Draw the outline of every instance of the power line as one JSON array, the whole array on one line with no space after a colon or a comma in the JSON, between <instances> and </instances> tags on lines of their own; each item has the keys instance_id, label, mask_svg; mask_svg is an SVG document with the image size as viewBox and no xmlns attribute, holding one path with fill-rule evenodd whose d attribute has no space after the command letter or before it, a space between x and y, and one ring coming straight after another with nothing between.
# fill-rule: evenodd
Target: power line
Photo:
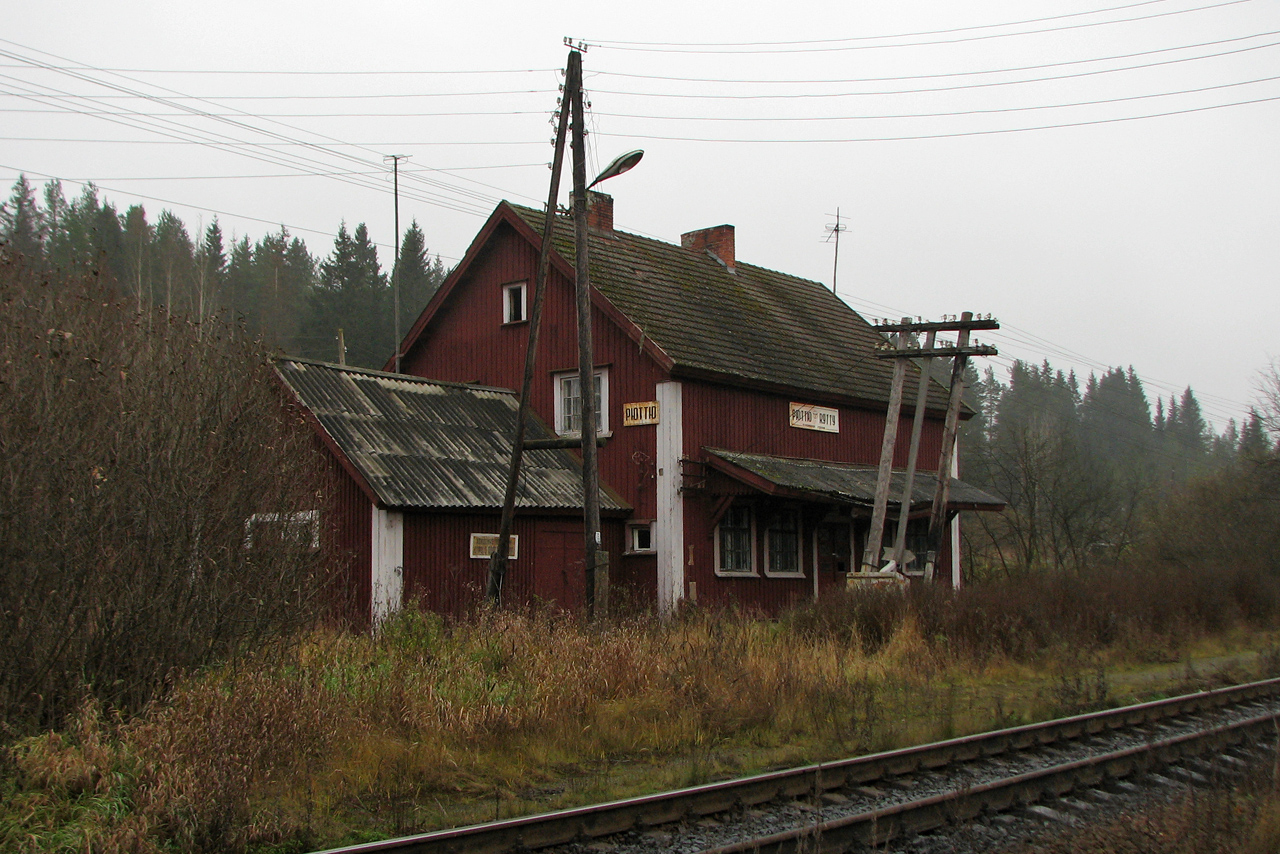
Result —
<instances>
[{"instance_id":1,"label":"power line","mask_svg":"<svg viewBox=\"0 0 1280 854\"><path fill-rule=\"evenodd\" d=\"M919 31L862 37L773 42L710 43L706 42L645 42L605 40L587 40L592 46L635 46L654 47L669 46L692 47L769 47L801 45L842 43L867 39L905 38L947 34L1047 22L1129 9L1161 3L1167 0L1142 0L1135 3L1080 12L1007 22L937 30Z\"/></svg>"},{"instance_id":2,"label":"power line","mask_svg":"<svg viewBox=\"0 0 1280 854\"><path fill-rule=\"evenodd\" d=\"M826 144L903 141L967 137L1080 127L1183 115L1233 107L1273 102L1280 99L1280 95L1225 103L1139 115L1013 128L1004 128L969 131L870 137L790 139L755 139L670 136L653 134L598 132L599 136L618 138L708 143L759 144Z\"/></svg>"},{"instance_id":3,"label":"power line","mask_svg":"<svg viewBox=\"0 0 1280 854\"><path fill-rule=\"evenodd\" d=\"M1143 70L1208 59L1214 59L1272 47L1280 45L1278 41L1208 54L1119 67L1023 79L961 84L946 86L878 90L855 92L819 93L804 92L800 93L726 94L645 92L597 89L597 93L637 97L671 98L705 100L781 100L814 99L934 93L1062 81L1129 71ZM949 77L999 73L994 71L974 71L930 76L935 77ZM915 77L875 78L864 81L829 81L834 82L876 82L886 80L924 79ZM1092 59L1038 66L1042 68L1101 61ZM1255 38L1266 35L1278 35L1280 31L1271 31L1241 38ZM1148 53L1182 50L1187 48L1170 48ZM1034 67L1012 70L1027 70Z\"/></svg>"},{"instance_id":4,"label":"power line","mask_svg":"<svg viewBox=\"0 0 1280 854\"><path fill-rule=\"evenodd\" d=\"M588 41L591 46L609 50L687 54L788 54L887 49L950 44L1044 34L1138 22L1222 8L1252 2L1254 0L1227 0L1202 6L1105 21L1089 22L1007 33L997 33L927 41L906 42L894 44L853 44L849 43L904 37L900 36L872 36L814 42L782 43L806 45L828 44L832 41L844 42L841 46L822 47L806 46L793 48L765 49L750 47L736 47L731 44L687 48L678 46L654 47L640 45L628 46L624 43ZM1011 24L956 29L959 33L973 29L987 29Z\"/></svg>"},{"instance_id":5,"label":"power line","mask_svg":"<svg viewBox=\"0 0 1280 854\"><path fill-rule=\"evenodd\" d=\"M1152 93L1096 100L1054 104L1038 104L1027 106L918 113L844 116L686 116L646 115L602 112L597 114L606 117L640 119L654 121L727 122L784 122L849 121L936 118L1007 113L1106 105L1155 98L1197 94L1280 80L1280 74L1267 77L1166 92Z\"/></svg>"}]
</instances>

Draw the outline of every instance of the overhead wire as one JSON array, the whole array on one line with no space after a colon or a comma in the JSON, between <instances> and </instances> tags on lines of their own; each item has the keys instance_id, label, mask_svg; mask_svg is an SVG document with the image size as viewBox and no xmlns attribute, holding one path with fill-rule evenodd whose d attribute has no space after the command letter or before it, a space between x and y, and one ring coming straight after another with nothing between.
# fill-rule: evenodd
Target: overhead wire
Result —
<instances>
[{"instance_id":1,"label":"overhead wire","mask_svg":"<svg viewBox=\"0 0 1280 854\"><path fill-rule=\"evenodd\" d=\"M283 141L291 141L313 149L321 147L303 140L284 138L277 132L247 124L241 119L214 115L204 110L200 110L169 102L183 112L226 122L237 128L268 136L272 136ZM128 89L119 85L65 69L59 69L60 73L69 74L73 77L127 94L134 94L153 102L166 103L166 99L143 92ZM429 178L415 174L411 179L434 187L440 190L480 198L473 193L434 178ZM0 55L39 66L42 61L14 54L10 51L0 50ZM458 209L456 202L449 206L440 196L432 200L433 193L427 197L418 199L431 204L442 204ZM327 155L368 163L341 152L329 151ZM493 189L491 185L463 176L458 176L464 181ZM41 50L26 49L64 61L67 59ZM280 122L270 122L297 132L305 132L300 129ZM484 211L473 209L459 211L479 215ZM343 142L321 134L315 135L332 142ZM251 114L239 111L241 115L247 118L256 118ZM491 197L483 199L489 204L497 200ZM0 41L9 44L17 44L5 38ZM163 91L178 94L164 87L158 87ZM135 84L139 81L129 81ZM386 188L381 188L384 193Z\"/></svg>"},{"instance_id":2,"label":"overhead wire","mask_svg":"<svg viewBox=\"0 0 1280 854\"><path fill-rule=\"evenodd\" d=\"M786 43L802 45L794 48L765 49L754 47L736 47L729 45L722 50L720 45L684 47L678 45L658 46L628 45L623 43L586 40L590 46L606 50L649 52L677 54L730 55L766 55L874 50L941 45L1054 33L1150 20L1211 10L1254 2L1254 0L1224 0L1220 2L1184 9L1180 9L1133 17L1005 33L993 33L955 38L887 44L843 44L839 46L814 46L829 43L824 41ZM842 42L861 42L905 37L891 35L860 37L838 40ZM990 29L1014 24L995 24L971 29ZM960 28L955 32L968 31Z\"/></svg>"}]
</instances>

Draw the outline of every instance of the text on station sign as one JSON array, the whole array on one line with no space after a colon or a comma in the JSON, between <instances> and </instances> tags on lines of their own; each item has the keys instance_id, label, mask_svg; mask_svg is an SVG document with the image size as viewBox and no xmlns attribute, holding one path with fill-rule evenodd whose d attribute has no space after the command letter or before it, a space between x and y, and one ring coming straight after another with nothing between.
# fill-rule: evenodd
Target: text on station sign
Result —
<instances>
[{"instance_id":1,"label":"text on station sign","mask_svg":"<svg viewBox=\"0 0 1280 854\"><path fill-rule=\"evenodd\" d=\"M802 429L839 433L839 413L837 409L791 402L790 407L790 426Z\"/></svg>"},{"instance_id":2,"label":"text on station sign","mask_svg":"<svg viewBox=\"0 0 1280 854\"><path fill-rule=\"evenodd\" d=\"M650 401L646 402L636 402L623 404L623 426L635 426L659 423L659 405L657 401Z\"/></svg>"}]
</instances>

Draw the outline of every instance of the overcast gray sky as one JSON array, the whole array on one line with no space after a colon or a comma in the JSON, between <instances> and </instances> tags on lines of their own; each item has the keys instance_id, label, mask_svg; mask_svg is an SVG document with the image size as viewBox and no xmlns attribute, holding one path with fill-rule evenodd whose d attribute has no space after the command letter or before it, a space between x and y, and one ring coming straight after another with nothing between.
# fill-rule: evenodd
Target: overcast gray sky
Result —
<instances>
[{"instance_id":1,"label":"overcast gray sky","mask_svg":"<svg viewBox=\"0 0 1280 854\"><path fill-rule=\"evenodd\" d=\"M1274 0L1127 0L814 2L466 3L103 2L8 3L0 49L0 180L62 178L69 197L90 179L120 208L142 202L152 217L168 206L194 230L217 215L225 231L257 237L284 224L323 256L340 222L367 222L377 242L393 243L391 182L382 155L410 154L402 176L401 223L417 218L432 250L455 262L499 198L540 205L546 196L554 111L567 36L584 41L593 165L634 147L647 151L641 166L601 187L615 196L617 227L675 242L683 231L724 223L736 225L738 259L831 283L834 247L826 231L842 213L838 291L866 317L991 312L1005 327L983 339L1001 347L1000 369L1012 358L1043 360L1081 372L1132 363L1154 396L1192 385L1218 425L1250 405L1254 374L1280 351L1274 330L1280 317L1280 4Z\"/></svg>"}]
</instances>

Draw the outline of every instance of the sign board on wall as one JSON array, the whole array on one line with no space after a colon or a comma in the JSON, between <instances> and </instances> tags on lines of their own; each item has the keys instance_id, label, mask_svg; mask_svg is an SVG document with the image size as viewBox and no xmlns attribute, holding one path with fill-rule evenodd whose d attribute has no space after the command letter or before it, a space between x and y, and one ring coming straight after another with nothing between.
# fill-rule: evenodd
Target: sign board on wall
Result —
<instances>
[{"instance_id":1,"label":"sign board on wall","mask_svg":"<svg viewBox=\"0 0 1280 854\"><path fill-rule=\"evenodd\" d=\"M634 426L659 424L659 405L657 401L627 403L623 405L624 426Z\"/></svg>"},{"instance_id":2,"label":"sign board on wall","mask_svg":"<svg viewBox=\"0 0 1280 854\"><path fill-rule=\"evenodd\" d=\"M487 559L492 556L497 549L499 538L498 533L471 533L470 538L470 557L474 559ZM518 558L518 535L512 534L509 540L509 559L514 560Z\"/></svg>"},{"instance_id":3,"label":"sign board on wall","mask_svg":"<svg viewBox=\"0 0 1280 854\"><path fill-rule=\"evenodd\" d=\"M839 433L839 413L837 409L790 402L790 427L835 433Z\"/></svg>"}]
</instances>

